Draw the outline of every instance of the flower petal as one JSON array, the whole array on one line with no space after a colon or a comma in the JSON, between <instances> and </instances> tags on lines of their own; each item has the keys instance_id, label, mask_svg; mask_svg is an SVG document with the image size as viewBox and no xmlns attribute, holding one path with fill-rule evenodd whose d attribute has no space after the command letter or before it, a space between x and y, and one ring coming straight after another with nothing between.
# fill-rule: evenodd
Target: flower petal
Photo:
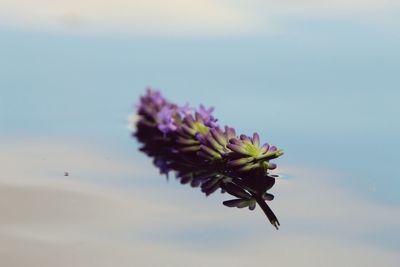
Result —
<instances>
[{"instance_id":1,"label":"flower petal","mask_svg":"<svg viewBox=\"0 0 400 267\"><path fill-rule=\"evenodd\" d=\"M248 200L238 199L231 199L233 200L228 200L223 202L223 205L230 207L234 207L241 208L247 207L249 205Z\"/></svg>"},{"instance_id":2,"label":"flower petal","mask_svg":"<svg viewBox=\"0 0 400 267\"><path fill-rule=\"evenodd\" d=\"M228 144L227 147L228 148L235 152L246 155L249 155L247 151L244 147L234 144Z\"/></svg>"},{"instance_id":3,"label":"flower petal","mask_svg":"<svg viewBox=\"0 0 400 267\"><path fill-rule=\"evenodd\" d=\"M234 160L229 160L227 164L231 166L239 166L244 165L253 161L255 159L252 157L245 157L247 158L242 158Z\"/></svg>"},{"instance_id":4,"label":"flower petal","mask_svg":"<svg viewBox=\"0 0 400 267\"><path fill-rule=\"evenodd\" d=\"M251 197L251 195L244 190L238 186L232 183L228 183L223 186L223 187L228 193L239 198L250 199Z\"/></svg>"},{"instance_id":5,"label":"flower petal","mask_svg":"<svg viewBox=\"0 0 400 267\"><path fill-rule=\"evenodd\" d=\"M258 133L254 133L253 135L252 142L254 146L259 147L260 143L260 139Z\"/></svg>"},{"instance_id":6,"label":"flower petal","mask_svg":"<svg viewBox=\"0 0 400 267\"><path fill-rule=\"evenodd\" d=\"M228 143L227 142L223 134L219 128L212 128L210 131L212 135L215 139L220 145L224 146Z\"/></svg>"}]
</instances>

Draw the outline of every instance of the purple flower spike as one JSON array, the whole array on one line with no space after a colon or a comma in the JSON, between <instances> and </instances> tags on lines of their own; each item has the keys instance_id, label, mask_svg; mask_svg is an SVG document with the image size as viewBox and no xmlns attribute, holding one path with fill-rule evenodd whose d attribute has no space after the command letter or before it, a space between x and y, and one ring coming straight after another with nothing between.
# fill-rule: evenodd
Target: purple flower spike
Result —
<instances>
[{"instance_id":1,"label":"purple flower spike","mask_svg":"<svg viewBox=\"0 0 400 267\"><path fill-rule=\"evenodd\" d=\"M252 211L258 204L273 226L279 227L279 221L265 201L274 199L267 191L275 184L275 176L269 174L270 170L275 169L277 164L269 162L283 155L283 151L267 144L260 147L260 138L257 132L251 136L243 134L238 136L234 128L226 126L222 129L216 124L217 120L212 114L214 108L200 105L198 109L194 109L187 104L180 106L168 101L156 90L148 89L140 99L137 112L139 117L135 136L142 145L140 150L153 158L153 162L163 175L173 172L181 184L189 184L193 187L200 186L202 191L207 195L219 190L235 197L234 199L223 202L224 206L242 208L247 207Z\"/></svg>"}]
</instances>

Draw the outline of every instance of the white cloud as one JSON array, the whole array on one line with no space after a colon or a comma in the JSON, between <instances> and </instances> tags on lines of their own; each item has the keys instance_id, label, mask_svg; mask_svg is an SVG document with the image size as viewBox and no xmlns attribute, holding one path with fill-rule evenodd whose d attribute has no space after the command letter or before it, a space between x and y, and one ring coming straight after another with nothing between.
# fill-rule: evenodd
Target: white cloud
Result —
<instances>
[{"instance_id":1,"label":"white cloud","mask_svg":"<svg viewBox=\"0 0 400 267\"><path fill-rule=\"evenodd\" d=\"M129 180L158 179L155 169L149 165L139 164L131 158L122 158L108 149L89 147L80 143L37 141L1 143L0 160L3 164L0 179L0 256L5 266L100 266L161 266L167 264L173 266L187 266L188 261L200 266L214 265L219 266L251 266L263 262L267 265L282 266L382 266L395 267L400 260L399 248L388 249L380 243L364 240L359 237L373 233L379 228L399 230L400 220L399 208L381 205L352 194L333 182L337 174L318 170L292 167L279 169L293 177L278 183L274 188L276 199L271 203L282 223L282 228L277 232L269 225L258 208L253 212L222 207L219 197L225 199L225 195L205 199L195 189L181 187L173 183L165 184L159 176L161 187L149 186L144 183L135 183L135 187L100 185L97 177L105 176L112 180L117 175ZM206 246L197 245L205 234L226 240L222 245L210 240L202 241ZM313 227L305 231L297 223L309 223ZM71 173L67 178L62 175L66 165ZM84 179L88 175L93 179ZM182 241L186 234L187 241Z\"/></svg>"},{"instance_id":2,"label":"white cloud","mask_svg":"<svg viewBox=\"0 0 400 267\"><path fill-rule=\"evenodd\" d=\"M28 1L22 0L1 0L0 5L0 15L2 22L14 25L22 25L26 27L77 32L131 32L143 35L211 35L247 32L254 28L248 15L233 6L214 0L175 0L171 1L149 0L116 0L112 1L80 0L59 1L43 0Z\"/></svg>"},{"instance_id":3,"label":"white cloud","mask_svg":"<svg viewBox=\"0 0 400 267\"><path fill-rule=\"evenodd\" d=\"M305 17L350 16L364 15L364 19L381 21L385 17L381 12L397 10L400 6L399 2L394 0L334 0L325 1L311 0L285 0L281 1L261 0L248 1L238 0L227 1L221 0L176 0L172 1L154 0L121 0L107 1L85 0L53 1L49 0L0 0L0 24L4 24L33 29L48 30L76 33L131 33L139 35L152 36L211 36L231 34L251 34L266 30L270 31L286 20L301 17Z\"/></svg>"}]
</instances>

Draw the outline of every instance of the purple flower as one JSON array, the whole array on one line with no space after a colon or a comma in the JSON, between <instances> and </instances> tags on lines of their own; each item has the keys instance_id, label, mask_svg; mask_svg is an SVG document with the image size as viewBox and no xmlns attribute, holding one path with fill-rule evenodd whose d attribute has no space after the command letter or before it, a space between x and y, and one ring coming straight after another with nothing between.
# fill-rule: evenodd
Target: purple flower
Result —
<instances>
[{"instance_id":1,"label":"purple flower","mask_svg":"<svg viewBox=\"0 0 400 267\"><path fill-rule=\"evenodd\" d=\"M178 109L177 109L179 113L183 115L183 117L190 115L194 109L191 107L190 107L188 103L183 106L178 107Z\"/></svg>"},{"instance_id":2,"label":"purple flower","mask_svg":"<svg viewBox=\"0 0 400 267\"><path fill-rule=\"evenodd\" d=\"M229 140L236 137L236 133L234 129L229 127L225 126L225 131L223 132L219 127L211 128L209 132L203 136L201 135L196 135L197 139L203 144L200 147L201 151L198 152L198 155L204 158L212 160L221 159L227 155L231 150L226 146L229 144Z\"/></svg>"},{"instance_id":3,"label":"purple flower","mask_svg":"<svg viewBox=\"0 0 400 267\"><path fill-rule=\"evenodd\" d=\"M145 95L140 98L140 103L139 103L137 108L138 110L138 114L142 116L141 121L142 123L147 124L151 124L156 122L157 118L157 114L162 108L163 107L168 104L168 101L163 97L159 91L153 90L149 88L148 88Z\"/></svg>"},{"instance_id":4,"label":"purple flower","mask_svg":"<svg viewBox=\"0 0 400 267\"><path fill-rule=\"evenodd\" d=\"M155 158L154 161L153 160L155 166L159 168L160 172L160 174L166 174L166 175L168 179L168 174L171 170L171 169L168 163L165 158Z\"/></svg>"},{"instance_id":5,"label":"purple flower","mask_svg":"<svg viewBox=\"0 0 400 267\"><path fill-rule=\"evenodd\" d=\"M175 124L173 116L176 111L173 107L169 106L163 106L160 112L157 113L158 129L165 134L169 133L177 130L177 126Z\"/></svg>"},{"instance_id":6,"label":"purple flower","mask_svg":"<svg viewBox=\"0 0 400 267\"><path fill-rule=\"evenodd\" d=\"M279 157L283 155L283 151L278 149L274 146L270 147L267 143L260 147L260 139L258 134L254 132L253 137L251 137L244 135L240 135L240 139L236 138L230 139L226 147L232 151L229 155L231 159L228 161L228 165L234 168L238 168L238 171L248 171L258 169L264 169L264 170L276 168L276 164L268 162L271 160Z\"/></svg>"},{"instance_id":7,"label":"purple flower","mask_svg":"<svg viewBox=\"0 0 400 267\"><path fill-rule=\"evenodd\" d=\"M259 136L256 132L251 136L243 135L237 136L235 129L226 126L223 130L216 124L217 120L212 114L215 108L202 105L196 110L187 105L179 106L166 100L160 92L149 88L145 95L141 97L138 112L139 118L135 135L144 146L139 149L154 158L154 163L159 169L160 173L168 175L170 171L174 172L182 184L189 183L193 186L201 186L202 191L208 195L219 189L237 198L223 202L225 206L242 208L247 207L251 210L255 209L257 202L269 220L276 228L279 224L277 218L265 202L267 200L272 200L273 196L266 192L275 184L275 177L269 175L268 171L276 168L276 164L269 162L283 155L283 151L267 144L261 145Z\"/></svg>"},{"instance_id":8,"label":"purple flower","mask_svg":"<svg viewBox=\"0 0 400 267\"><path fill-rule=\"evenodd\" d=\"M161 94L158 90L153 90L149 88L147 90L147 95L146 95L155 105L160 106L164 105L167 101L166 100Z\"/></svg>"},{"instance_id":9,"label":"purple flower","mask_svg":"<svg viewBox=\"0 0 400 267\"><path fill-rule=\"evenodd\" d=\"M178 135L176 140L180 147L179 150L182 152L188 152L192 153L192 152L196 153L200 148L200 139L209 131L208 127L204 125L202 118L196 112L196 119L190 114L184 117L184 118L181 122L177 131Z\"/></svg>"},{"instance_id":10,"label":"purple flower","mask_svg":"<svg viewBox=\"0 0 400 267\"><path fill-rule=\"evenodd\" d=\"M211 107L207 109L201 104L199 110L198 109L198 113L202 118L203 120L205 125L212 128L212 127L216 127L218 126L216 122L217 122L217 119L212 116L212 112L214 111L214 107Z\"/></svg>"}]
</instances>

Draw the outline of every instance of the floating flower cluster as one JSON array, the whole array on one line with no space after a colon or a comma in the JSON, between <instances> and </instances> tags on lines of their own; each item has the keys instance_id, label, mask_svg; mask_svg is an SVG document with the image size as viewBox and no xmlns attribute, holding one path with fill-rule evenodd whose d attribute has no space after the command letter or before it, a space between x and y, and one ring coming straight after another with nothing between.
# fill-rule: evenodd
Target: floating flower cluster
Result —
<instances>
[{"instance_id":1,"label":"floating flower cluster","mask_svg":"<svg viewBox=\"0 0 400 267\"><path fill-rule=\"evenodd\" d=\"M243 135L238 136L233 128L226 126L222 128L217 124L217 120L212 114L214 108L206 108L202 105L197 110L188 106L179 106L166 100L158 91L148 89L145 95L141 97L138 111L139 118L136 125L137 130L134 134L143 145L140 149L154 159L154 164L159 168L160 173L168 175L172 170L183 185L189 183L194 187L201 187L202 192L208 195L218 190L228 193L237 198L223 202L224 206L242 208L247 207L252 210L259 205L271 223L278 229L279 221L265 201L273 200L273 195L266 192L274 185L276 175L270 175L268 171L276 168L276 164L269 161L283 155L283 151L266 143L261 146L259 134L255 133L251 136Z\"/></svg>"}]
</instances>

